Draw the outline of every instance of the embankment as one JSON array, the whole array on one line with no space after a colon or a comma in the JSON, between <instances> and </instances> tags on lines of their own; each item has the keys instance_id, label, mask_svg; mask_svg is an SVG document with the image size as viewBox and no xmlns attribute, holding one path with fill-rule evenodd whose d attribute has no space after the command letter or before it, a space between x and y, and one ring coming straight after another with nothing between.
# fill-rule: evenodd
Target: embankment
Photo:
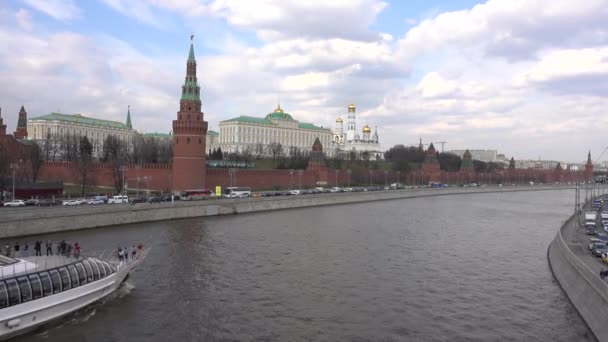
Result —
<instances>
[{"instance_id":1,"label":"embankment","mask_svg":"<svg viewBox=\"0 0 608 342\"><path fill-rule=\"evenodd\" d=\"M18 208L0 213L0 238L9 238L108 226L166 220L245 213L295 208L353 203L371 201L442 195L524 191L537 191L569 189L569 187L545 186L536 186L532 187L504 187L471 188L417 189L353 193L328 194L282 197L238 199L229 199L202 201L153 204L85 206L75 207L27 208Z\"/></svg>"},{"instance_id":2,"label":"embankment","mask_svg":"<svg viewBox=\"0 0 608 342\"><path fill-rule=\"evenodd\" d=\"M571 302L599 341L608 341L608 284L599 277L599 271L602 267L593 257L589 257L583 242L577 233L576 216L573 215L563 224L548 249L548 258L552 273Z\"/></svg>"}]
</instances>

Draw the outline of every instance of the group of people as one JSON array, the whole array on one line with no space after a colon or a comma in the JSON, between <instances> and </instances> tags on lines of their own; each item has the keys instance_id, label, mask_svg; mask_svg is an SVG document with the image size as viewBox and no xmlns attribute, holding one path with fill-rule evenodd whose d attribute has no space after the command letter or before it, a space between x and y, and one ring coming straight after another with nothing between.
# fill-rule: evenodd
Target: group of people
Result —
<instances>
[{"instance_id":1,"label":"group of people","mask_svg":"<svg viewBox=\"0 0 608 342\"><path fill-rule=\"evenodd\" d=\"M81 247L78 242L72 244L63 240L62 240L56 244L56 255L60 255L68 257L74 256L75 258L79 258L81 251ZM29 256L30 250L30 246L27 242L22 245L18 241L13 245L6 243L3 254L9 257L14 255L16 257L25 256ZM53 249L54 243L50 240L45 241L38 240L33 244L35 252L35 256L42 256L42 250L45 246L47 256L53 256Z\"/></svg>"},{"instance_id":2,"label":"group of people","mask_svg":"<svg viewBox=\"0 0 608 342\"><path fill-rule=\"evenodd\" d=\"M133 260L137 259L140 253L142 252L143 248L143 244L139 243L137 246L133 245L129 248L125 247L123 248L119 247L116 252L116 255L121 263L123 261L127 262L130 257L132 261Z\"/></svg>"}]
</instances>

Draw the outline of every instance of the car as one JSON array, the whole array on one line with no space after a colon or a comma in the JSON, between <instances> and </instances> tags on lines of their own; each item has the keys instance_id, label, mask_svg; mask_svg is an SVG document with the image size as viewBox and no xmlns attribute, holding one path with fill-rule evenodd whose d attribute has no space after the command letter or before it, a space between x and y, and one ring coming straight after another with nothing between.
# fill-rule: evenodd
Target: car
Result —
<instances>
[{"instance_id":1,"label":"car","mask_svg":"<svg viewBox=\"0 0 608 342\"><path fill-rule=\"evenodd\" d=\"M603 253L604 254L608 254L608 246L598 246L592 250L592 254L597 257L601 257Z\"/></svg>"},{"instance_id":2,"label":"car","mask_svg":"<svg viewBox=\"0 0 608 342\"><path fill-rule=\"evenodd\" d=\"M64 200L62 204L64 206L77 206L82 204L80 200L76 199L72 199L68 200Z\"/></svg>"},{"instance_id":3,"label":"car","mask_svg":"<svg viewBox=\"0 0 608 342\"><path fill-rule=\"evenodd\" d=\"M161 201L161 197L157 196L152 196L148 198L148 203L160 203Z\"/></svg>"},{"instance_id":4,"label":"car","mask_svg":"<svg viewBox=\"0 0 608 342\"><path fill-rule=\"evenodd\" d=\"M597 230L596 232L595 228L587 228L586 231L586 235L597 235Z\"/></svg>"},{"instance_id":5,"label":"car","mask_svg":"<svg viewBox=\"0 0 608 342\"><path fill-rule=\"evenodd\" d=\"M301 191L299 190L291 190L290 193L292 195L301 195Z\"/></svg>"},{"instance_id":6,"label":"car","mask_svg":"<svg viewBox=\"0 0 608 342\"><path fill-rule=\"evenodd\" d=\"M116 195L109 199L108 198L108 203L112 204L116 204L129 203L129 201L128 196L124 195Z\"/></svg>"},{"instance_id":7,"label":"car","mask_svg":"<svg viewBox=\"0 0 608 342\"><path fill-rule=\"evenodd\" d=\"M131 204L144 203L148 202L146 197L139 196L141 197L138 197L131 199Z\"/></svg>"},{"instance_id":8,"label":"car","mask_svg":"<svg viewBox=\"0 0 608 342\"><path fill-rule=\"evenodd\" d=\"M342 190L338 187L332 187L330 190L331 193L337 193L341 191Z\"/></svg>"},{"instance_id":9,"label":"car","mask_svg":"<svg viewBox=\"0 0 608 342\"><path fill-rule=\"evenodd\" d=\"M608 254L604 253L601 258L602 258L602 261L606 264L608 265Z\"/></svg>"},{"instance_id":10,"label":"car","mask_svg":"<svg viewBox=\"0 0 608 342\"><path fill-rule=\"evenodd\" d=\"M46 206L58 206L62 205L62 201L58 199L41 199L40 201L39 199L37 206L41 206L39 207Z\"/></svg>"},{"instance_id":11,"label":"car","mask_svg":"<svg viewBox=\"0 0 608 342\"><path fill-rule=\"evenodd\" d=\"M91 198L87 203L87 204L92 205L104 204L105 203L103 199L95 198Z\"/></svg>"},{"instance_id":12,"label":"car","mask_svg":"<svg viewBox=\"0 0 608 342\"><path fill-rule=\"evenodd\" d=\"M588 248L590 250L592 250L599 247L608 247L608 245L603 241L593 241L589 243Z\"/></svg>"},{"instance_id":13,"label":"car","mask_svg":"<svg viewBox=\"0 0 608 342\"><path fill-rule=\"evenodd\" d=\"M11 200L13 201L5 202L3 206L6 207L23 207L25 206L25 202L22 200Z\"/></svg>"},{"instance_id":14,"label":"car","mask_svg":"<svg viewBox=\"0 0 608 342\"><path fill-rule=\"evenodd\" d=\"M29 199L24 201L26 207L27 206L37 206L39 202L37 199Z\"/></svg>"}]
</instances>

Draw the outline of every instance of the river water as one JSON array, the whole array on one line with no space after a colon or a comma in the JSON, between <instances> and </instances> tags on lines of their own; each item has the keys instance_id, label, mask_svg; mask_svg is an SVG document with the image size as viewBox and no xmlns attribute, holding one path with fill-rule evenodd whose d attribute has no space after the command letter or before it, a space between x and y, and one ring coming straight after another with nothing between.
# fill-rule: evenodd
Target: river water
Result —
<instances>
[{"instance_id":1,"label":"river water","mask_svg":"<svg viewBox=\"0 0 608 342\"><path fill-rule=\"evenodd\" d=\"M552 277L546 257L547 248L561 223L570 214L574 195L571 191L531 192L442 196L323 207L123 226L39 237L79 241L84 250L110 248L143 238L153 248L145 261L113 297L59 323L17 339L21 341L234 341L238 340L295 341L594 341L593 336Z\"/></svg>"}]
</instances>

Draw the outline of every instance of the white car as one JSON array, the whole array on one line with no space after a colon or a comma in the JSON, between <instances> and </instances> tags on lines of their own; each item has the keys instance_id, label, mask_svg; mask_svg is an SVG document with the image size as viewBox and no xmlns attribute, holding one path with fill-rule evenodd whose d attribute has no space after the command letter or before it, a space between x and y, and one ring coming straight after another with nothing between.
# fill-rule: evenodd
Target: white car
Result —
<instances>
[{"instance_id":1,"label":"white car","mask_svg":"<svg viewBox=\"0 0 608 342\"><path fill-rule=\"evenodd\" d=\"M4 203L4 207L18 207L25 206L25 202L22 200L15 200L11 201Z\"/></svg>"},{"instance_id":2,"label":"white car","mask_svg":"<svg viewBox=\"0 0 608 342\"><path fill-rule=\"evenodd\" d=\"M76 206L81 204L81 201L76 199L72 199L74 200L64 200L62 204L64 206Z\"/></svg>"},{"instance_id":3,"label":"white car","mask_svg":"<svg viewBox=\"0 0 608 342\"><path fill-rule=\"evenodd\" d=\"M114 196L108 200L108 203L111 204L116 204L129 203L128 197L125 195L116 195L118 196Z\"/></svg>"},{"instance_id":4,"label":"white car","mask_svg":"<svg viewBox=\"0 0 608 342\"><path fill-rule=\"evenodd\" d=\"M105 202L101 199L95 198L93 198L91 199L87 202L90 206L91 205L104 204Z\"/></svg>"},{"instance_id":5,"label":"white car","mask_svg":"<svg viewBox=\"0 0 608 342\"><path fill-rule=\"evenodd\" d=\"M300 195L301 193L301 191L299 190L291 190L290 193L292 195Z\"/></svg>"}]
</instances>

